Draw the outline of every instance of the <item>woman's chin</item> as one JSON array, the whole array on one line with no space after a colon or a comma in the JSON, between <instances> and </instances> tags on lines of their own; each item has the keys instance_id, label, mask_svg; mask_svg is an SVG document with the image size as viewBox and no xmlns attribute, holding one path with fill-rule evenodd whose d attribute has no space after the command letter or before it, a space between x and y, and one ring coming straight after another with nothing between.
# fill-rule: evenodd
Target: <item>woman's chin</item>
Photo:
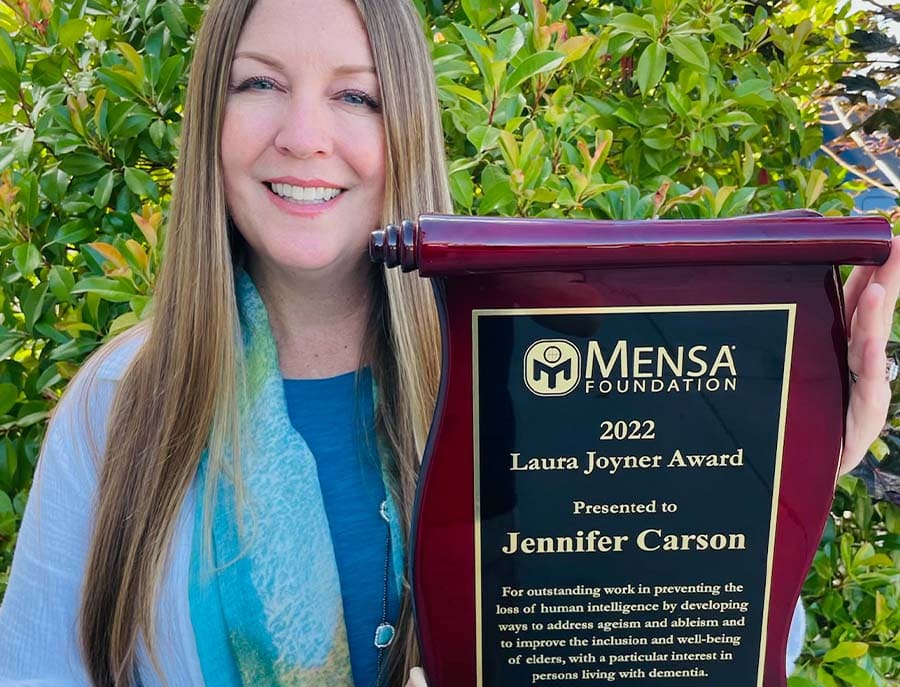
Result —
<instances>
[{"instance_id":1,"label":"woman's chin","mask_svg":"<svg viewBox=\"0 0 900 687\"><path fill-rule=\"evenodd\" d=\"M350 261L347 256L335 251L323 251L314 252L306 251L300 253L285 251L281 252L273 251L260 260L258 256L250 262L257 270L261 269L273 275L284 276L289 276L300 279L319 279L326 280L340 276L345 277L348 271L352 271L360 268L360 263L367 262L365 254L361 252L361 259Z\"/></svg>"}]
</instances>

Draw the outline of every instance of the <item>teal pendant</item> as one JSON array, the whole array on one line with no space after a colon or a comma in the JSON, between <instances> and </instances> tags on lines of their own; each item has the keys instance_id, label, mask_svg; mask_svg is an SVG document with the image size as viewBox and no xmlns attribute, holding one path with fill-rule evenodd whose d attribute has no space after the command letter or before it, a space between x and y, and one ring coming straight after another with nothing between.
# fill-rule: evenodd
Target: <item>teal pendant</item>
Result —
<instances>
[{"instance_id":1,"label":"teal pendant","mask_svg":"<svg viewBox=\"0 0 900 687\"><path fill-rule=\"evenodd\" d=\"M380 623L375 631L374 644L378 649L382 649L388 647L393 641L395 634L395 629L390 623Z\"/></svg>"}]
</instances>

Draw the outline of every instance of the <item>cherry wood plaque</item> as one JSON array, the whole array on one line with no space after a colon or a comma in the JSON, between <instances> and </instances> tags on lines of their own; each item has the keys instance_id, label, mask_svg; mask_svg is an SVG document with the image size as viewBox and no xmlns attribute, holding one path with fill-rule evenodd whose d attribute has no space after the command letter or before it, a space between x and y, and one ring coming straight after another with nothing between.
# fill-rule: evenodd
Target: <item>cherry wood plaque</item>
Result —
<instances>
[{"instance_id":1,"label":"cherry wood plaque","mask_svg":"<svg viewBox=\"0 0 900 687\"><path fill-rule=\"evenodd\" d=\"M429 216L372 234L372 258L433 279L443 333L443 373L438 402L419 481L410 555L415 610L423 663L430 687L523 687L527 685L657 685L661 687L784 687L786 642L791 615L823 529L832 499L849 390L842 295L836 264L881 264L890 252L890 226L881 218L826 218L802 211L727 220L622 222Z\"/></svg>"}]
</instances>

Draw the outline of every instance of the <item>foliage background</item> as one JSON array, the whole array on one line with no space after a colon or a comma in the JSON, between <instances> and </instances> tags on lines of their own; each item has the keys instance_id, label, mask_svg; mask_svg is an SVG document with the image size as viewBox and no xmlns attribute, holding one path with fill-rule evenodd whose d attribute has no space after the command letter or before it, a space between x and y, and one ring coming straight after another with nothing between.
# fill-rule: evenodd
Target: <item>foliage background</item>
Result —
<instances>
[{"instance_id":1,"label":"foliage background","mask_svg":"<svg viewBox=\"0 0 900 687\"><path fill-rule=\"evenodd\" d=\"M844 215L852 210L854 184L844 184L846 171L827 156L814 156L822 144L816 97L834 86L858 56L848 34L869 20L830 0L728 2L724 0L561 0L547 4L506 0L415 0L429 29L442 104L454 202L459 212L605 218L712 217L799 207ZM47 417L84 357L102 343L152 313L152 289L162 247L193 37L204 5L190 0L2 0L0 7L0 409L0 594L3 590ZM874 446L861 480L845 477L804 591L809 620L808 643L790 687L898 685L900 669L900 510L889 501L899 493L889 468L900 461L900 446L890 432Z\"/></svg>"}]
</instances>

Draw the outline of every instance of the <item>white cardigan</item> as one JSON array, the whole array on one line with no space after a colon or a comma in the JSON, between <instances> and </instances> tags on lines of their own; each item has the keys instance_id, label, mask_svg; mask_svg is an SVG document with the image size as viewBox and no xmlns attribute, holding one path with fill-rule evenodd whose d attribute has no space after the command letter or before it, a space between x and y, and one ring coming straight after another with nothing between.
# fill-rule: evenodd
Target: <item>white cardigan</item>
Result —
<instances>
[{"instance_id":1,"label":"white cardigan","mask_svg":"<svg viewBox=\"0 0 900 687\"><path fill-rule=\"evenodd\" d=\"M50 423L19 534L8 587L0 611L0 687L91 687L78 646L77 617L93 516L98 477L96 461L106 441L106 422L118 383L143 341L141 333L122 336L97 356L91 358L69 386ZM180 512L157 605L158 626L155 644L165 683L154 671L144 651L139 649L138 666L142 687L200 687L204 686L191 623L188 592L195 494L192 487ZM791 627L787 659L788 673L802 648L804 629L802 606L798 604Z\"/></svg>"},{"instance_id":2,"label":"white cardigan","mask_svg":"<svg viewBox=\"0 0 900 687\"><path fill-rule=\"evenodd\" d=\"M93 517L98 476L96 460L105 445L106 423L117 384L143 341L140 334L124 336L87 363L69 387L55 411L46 436L20 530L8 586L0 611L0 687L24 686L43 687L90 687L89 681L78 646L77 617ZM188 578L191 553L194 497L193 489L181 508L157 605L158 625L155 646L168 687L200 687L204 684L196 651L188 601ZM146 687L164 684L155 673L144 652L140 650L138 664L141 683Z\"/></svg>"}]
</instances>

